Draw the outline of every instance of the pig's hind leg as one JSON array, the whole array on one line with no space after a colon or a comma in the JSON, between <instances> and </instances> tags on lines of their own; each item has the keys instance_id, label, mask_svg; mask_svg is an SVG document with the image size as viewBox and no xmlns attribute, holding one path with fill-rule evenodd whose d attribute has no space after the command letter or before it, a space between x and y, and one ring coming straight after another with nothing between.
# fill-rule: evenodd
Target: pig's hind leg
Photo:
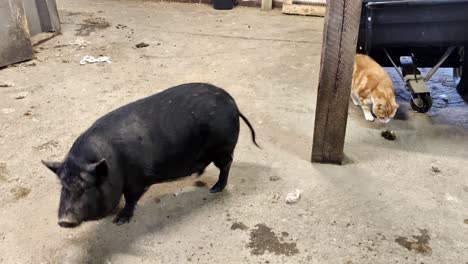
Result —
<instances>
[{"instance_id":1,"label":"pig's hind leg","mask_svg":"<svg viewBox=\"0 0 468 264\"><path fill-rule=\"evenodd\" d=\"M210 189L210 193L213 193L220 192L224 189L227 184L229 173L233 158L232 157L232 151L227 152L223 153L217 155L213 162L214 162L215 166L219 168L220 171L219 178L215 185Z\"/></svg>"},{"instance_id":2,"label":"pig's hind leg","mask_svg":"<svg viewBox=\"0 0 468 264\"><path fill-rule=\"evenodd\" d=\"M127 223L129 223L131 219L133 216L136 205L138 201L146 191L147 191L148 187L144 187L143 189L139 188L135 188L132 190L124 190L125 205L123 209L121 209L113 221L116 225L121 225Z\"/></svg>"}]
</instances>

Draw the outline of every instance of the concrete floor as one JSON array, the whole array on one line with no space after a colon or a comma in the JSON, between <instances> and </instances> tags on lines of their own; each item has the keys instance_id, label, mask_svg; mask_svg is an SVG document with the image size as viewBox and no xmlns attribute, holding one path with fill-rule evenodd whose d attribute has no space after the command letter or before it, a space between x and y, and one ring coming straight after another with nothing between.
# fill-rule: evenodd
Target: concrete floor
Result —
<instances>
[{"instance_id":1,"label":"concrete floor","mask_svg":"<svg viewBox=\"0 0 468 264\"><path fill-rule=\"evenodd\" d=\"M407 98L400 82L396 81L400 109L397 119L386 125L365 122L359 109L351 105L345 150L348 162L343 166L319 165L309 163L321 45L323 19L282 15L279 11L267 12L246 8L237 8L231 11L216 11L205 5L99 0L58 0L64 34L37 47L37 60L0 70L0 81L14 83L13 87L0 87L0 263L339 263L466 263L468 259L468 178L465 167L468 156L468 108L455 93L448 71L436 75L430 86L435 93L435 107L426 115L413 113L408 107ZM263 151L251 145L249 131L243 126L228 187L224 193L213 195L193 177L177 182L153 186L143 198L131 223L120 227L113 225L111 216L98 222L86 223L74 230L60 229L56 223L60 187L54 176L40 164L40 159L61 160L77 136L102 115L119 106L178 84L192 81L206 81L223 87L231 93L244 113L254 123ZM78 65L84 55L110 55L113 64ZM286 194L297 189L304 191L301 200L292 206L284 202ZM200 180L210 185L216 181L217 170L211 167ZM383 129L391 129L397 132L397 141L388 141L379 136ZM82 48L68 44L80 37L91 43ZM149 47L137 49L133 46L140 42L149 43ZM439 93L446 93L450 102L443 102Z\"/></svg>"}]
</instances>

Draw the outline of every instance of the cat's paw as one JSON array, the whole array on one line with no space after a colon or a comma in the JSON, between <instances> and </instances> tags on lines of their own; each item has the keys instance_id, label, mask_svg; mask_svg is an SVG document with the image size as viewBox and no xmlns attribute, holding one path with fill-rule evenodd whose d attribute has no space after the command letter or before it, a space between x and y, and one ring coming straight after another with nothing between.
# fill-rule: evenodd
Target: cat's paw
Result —
<instances>
[{"instance_id":1,"label":"cat's paw","mask_svg":"<svg viewBox=\"0 0 468 264\"><path fill-rule=\"evenodd\" d=\"M365 115L365 119L368 121L372 122L376 120L375 119L372 115Z\"/></svg>"}]
</instances>

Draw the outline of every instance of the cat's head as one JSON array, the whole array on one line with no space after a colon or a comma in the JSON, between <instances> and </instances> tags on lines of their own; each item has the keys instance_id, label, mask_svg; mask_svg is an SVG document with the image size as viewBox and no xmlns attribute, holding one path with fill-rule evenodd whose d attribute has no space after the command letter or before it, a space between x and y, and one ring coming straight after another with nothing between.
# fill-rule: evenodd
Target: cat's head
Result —
<instances>
[{"instance_id":1,"label":"cat's head","mask_svg":"<svg viewBox=\"0 0 468 264\"><path fill-rule=\"evenodd\" d=\"M374 98L373 103L373 112L374 114L380 122L387 123L394 117L399 106L395 101L394 99L382 98Z\"/></svg>"}]
</instances>

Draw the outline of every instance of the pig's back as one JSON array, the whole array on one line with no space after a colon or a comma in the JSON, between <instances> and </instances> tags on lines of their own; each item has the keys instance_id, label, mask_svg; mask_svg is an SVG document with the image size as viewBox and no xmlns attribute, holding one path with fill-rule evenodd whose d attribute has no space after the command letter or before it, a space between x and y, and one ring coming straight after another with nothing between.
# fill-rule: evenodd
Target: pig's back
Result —
<instances>
[{"instance_id":1,"label":"pig's back","mask_svg":"<svg viewBox=\"0 0 468 264\"><path fill-rule=\"evenodd\" d=\"M217 148L229 147L236 144L239 131L239 114L236 104L230 95L223 90L212 85L200 83L191 83L170 88L161 92L126 105L113 111L96 121L82 136L81 140L92 142L95 146L99 145L106 146L100 155L117 157L115 162L121 171L130 174L148 175L159 179L152 179L153 182L162 181L185 176L197 171Z\"/></svg>"}]
</instances>

